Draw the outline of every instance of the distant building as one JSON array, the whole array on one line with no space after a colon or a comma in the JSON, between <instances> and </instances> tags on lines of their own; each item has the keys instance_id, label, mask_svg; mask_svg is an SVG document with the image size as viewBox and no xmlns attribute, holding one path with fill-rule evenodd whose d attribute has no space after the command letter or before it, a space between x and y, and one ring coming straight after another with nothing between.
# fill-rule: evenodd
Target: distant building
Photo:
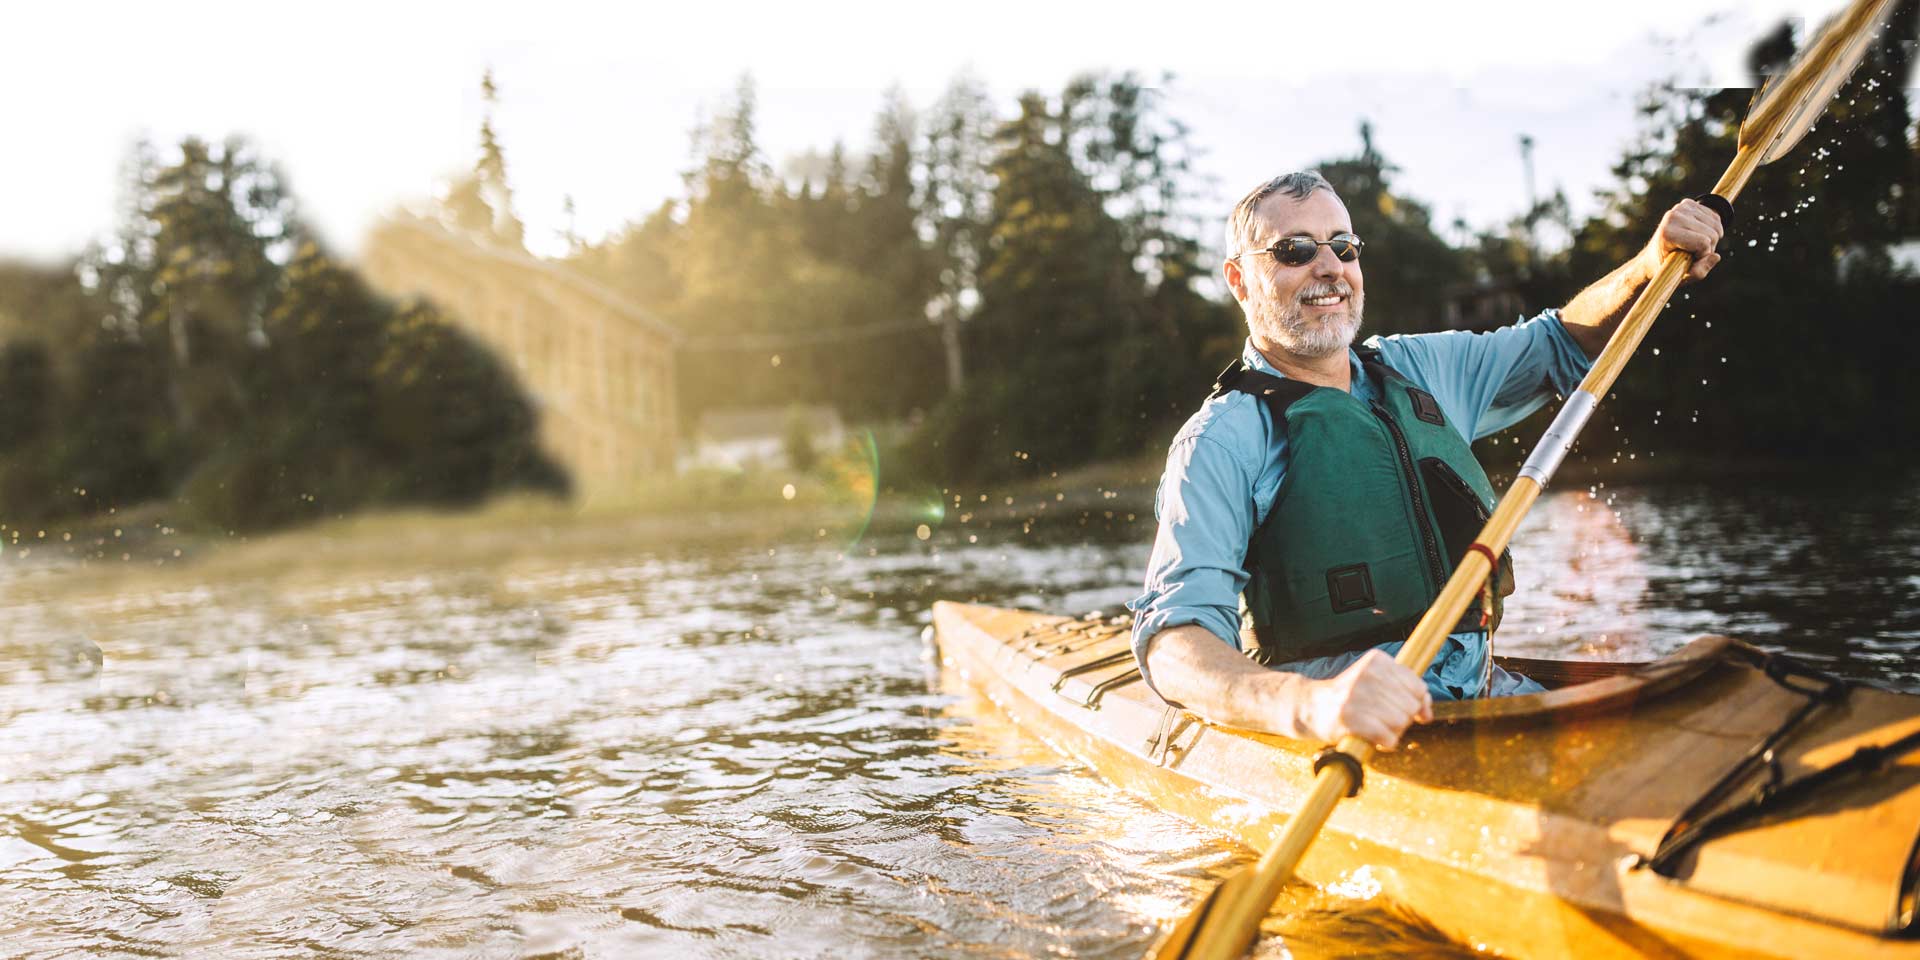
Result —
<instances>
[{"instance_id":1,"label":"distant building","mask_svg":"<svg viewBox=\"0 0 1920 960\"><path fill-rule=\"evenodd\" d=\"M786 437L796 426L805 431L813 450L823 452L839 447L846 441L846 429L836 409L823 405L800 405L787 407L736 408L709 411L701 416L696 427L692 451L681 463L681 468L700 467L736 470L789 467Z\"/></svg>"},{"instance_id":2,"label":"distant building","mask_svg":"<svg viewBox=\"0 0 1920 960\"><path fill-rule=\"evenodd\" d=\"M678 441L673 355L678 333L613 292L558 265L513 250L487 245L448 231L430 221L391 218L373 231L363 246L361 269L375 289L397 298L421 297L435 304L509 363L538 406L542 446L566 467L583 495L618 494L645 477L674 470Z\"/></svg>"}]
</instances>

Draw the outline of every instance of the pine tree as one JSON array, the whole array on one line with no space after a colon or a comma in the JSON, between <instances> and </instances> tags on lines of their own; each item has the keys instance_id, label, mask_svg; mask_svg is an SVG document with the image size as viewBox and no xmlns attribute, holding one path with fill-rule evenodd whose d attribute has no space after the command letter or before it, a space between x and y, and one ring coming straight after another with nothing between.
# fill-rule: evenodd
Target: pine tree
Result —
<instances>
[{"instance_id":1,"label":"pine tree","mask_svg":"<svg viewBox=\"0 0 1920 960\"><path fill-rule=\"evenodd\" d=\"M498 90L490 68L483 73L481 84L483 116L479 132L479 150L472 172L450 184L441 204L451 227L484 242L517 250L524 249L525 229L513 209L513 193L509 182L504 152L494 128L494 115L498 102Z\"/></svg>"}]
</instances>

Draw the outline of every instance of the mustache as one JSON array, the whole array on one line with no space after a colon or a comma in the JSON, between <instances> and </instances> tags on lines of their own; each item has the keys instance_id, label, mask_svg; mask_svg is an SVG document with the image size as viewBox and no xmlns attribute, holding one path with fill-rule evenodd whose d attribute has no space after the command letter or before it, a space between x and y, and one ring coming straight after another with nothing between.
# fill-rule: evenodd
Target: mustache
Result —
<instances>
[{"instance_id":1,"label":"mustache","mask_svg":"<svg viewBox=\"0 0 1920 960\"><path fill-rule=\"evenodd\" d=\"M1303 301L1309 299L1331 296L1339 296L1351 299L1352 291L1350 286L1341 280L1313 285L1305 289L1299 294L1298 299Z\"/></svg>"}]
</instances>

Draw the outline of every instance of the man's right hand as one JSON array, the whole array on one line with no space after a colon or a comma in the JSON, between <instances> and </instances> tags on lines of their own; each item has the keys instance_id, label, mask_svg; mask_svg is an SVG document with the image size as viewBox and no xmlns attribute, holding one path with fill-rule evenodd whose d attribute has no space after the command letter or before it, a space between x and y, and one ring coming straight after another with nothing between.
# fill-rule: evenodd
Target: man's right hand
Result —
<instances>
[{"instance_id":1,"label":"man's right hand","mask_svg":"<svg viewBox=\"0 0 1920 960\"><path fill-rule=\"evenodd\" d=\"M1300 702L1296 727L1331 745L1350 732L1384 750L1394 750L1406 729L1414 722L1426 722L1432 719L1431 695L1422 679L1378 649L1370 650L1337 676L1312 682L1307 694Z\"/></svg>"},{"instance_id":2,"label":"man's right hand","mask_svg":"<svg viewBox=\"0 0 1920 960\"><path fill-rule=\"evenodd\" d=\"M1337 676L1319 680L1259 665L1201 626L1186 624L1166 629L1151 638L1147 654L1155 691L1213 723L1330 743L1351 732L1386 750L1394 749L1410 723L1432 719L1431 697L1423 681L1380 650L1370 650Z\"/></svg>"}]
</instances>

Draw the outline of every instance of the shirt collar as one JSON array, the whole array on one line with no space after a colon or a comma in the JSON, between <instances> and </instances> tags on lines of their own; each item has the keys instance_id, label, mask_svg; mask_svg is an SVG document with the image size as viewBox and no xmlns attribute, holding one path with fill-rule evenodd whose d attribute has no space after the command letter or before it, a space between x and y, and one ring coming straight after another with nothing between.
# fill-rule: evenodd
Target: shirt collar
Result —
<instances>
[{"instance_id":1,"label":"shirt collar","mask_svg":"<svg viewBox=\"0 0 1920 960\"><path fill-rule=\"evenodd\" d=\"M1250 337L1243 341L1242 364L1246 369L1285 379L1285 375L1279 372L1252 343ZM1361 383L1364 374L1356 353L1351 347L1347 350L1350 367L1350 392Z\"/></svg>"}]
</instances>

